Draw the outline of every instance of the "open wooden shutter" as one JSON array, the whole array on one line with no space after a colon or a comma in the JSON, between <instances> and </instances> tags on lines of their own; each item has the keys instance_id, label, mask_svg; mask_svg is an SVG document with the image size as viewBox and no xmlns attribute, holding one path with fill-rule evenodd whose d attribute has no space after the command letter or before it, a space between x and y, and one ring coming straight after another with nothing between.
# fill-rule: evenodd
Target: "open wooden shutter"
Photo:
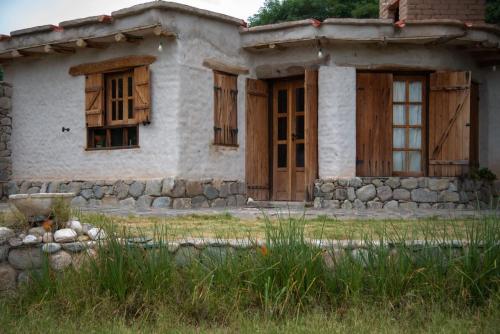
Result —
<instances>
[{"instance_id":1,"label":"open wooden shutter","mask_svg":"<svg viewBox=\"0 0 500 334\"><path fill-rule=\"evenodd\" d=\"M134 108L135 116L137 123L149 124L151 119L150 117L151 107L150 82L150 75L148 66L142 66L134 68Z\"/></svg>"},{"instance_id":2,"label":"open wooden shutter","mask_svg":"<svg viewBox=\"0 0 500 334\"><path fill-rule=\"evenodd\" d=\"M85 108L86 126L90 128L104 126L104 77L102 73L96 74L90 74L86 76L85 85Z\"/></svg>"},{"instance_id":3,"label":"open wooden shutter","mask_svg":"<svg viewBox=\"0 0 500 334\"><path fill-rule=\"evenodd\" d=\"M269 130L268 86L266 82L261 80L247 79L246 84L246 173L247 195L255 200L269 200L270 191Z\"/></svg>"},{"instance_id":4,"label":"open wooden shutter","mask_svg":"<svg viewBox=\"0 0 500 334\"><path fill-rule=\"evenodd\" d=\"M305 200L309 201L313 200L314 183L318 176L318 71L316 70L306 69L305 74L305 155L305 183L306 196Z\"/></svg>"},{"instance_id":5,"label":"open wooden shutter","mask_svg":"<svg viewBox=\"0 0 500 334\"><path fill-rule=\"evenodd\" d=\"M393 78L392 74L386 73L357 73L356 124L356 170L357 176L369 177L370 176L388 176L392 175L392 90Z\"/></svg>"},{"instance_id":6,"label":"open wooden shutter","mask_svg":"<svg viewBox=\"0 0 500 334\"><path fill-rule=\"evenodd\" d=\"M237 136L238 132L237 123L237 97L238 93L237 86L237 76L214 71L214 144L219 145L237 145Z\"/></svg>"},{"instance_id":7,"label":"open wooden shutter","mask_svg":"<svg viewBox=\"0 0 500 334\"><path fill-rule=\"evenodd\" d=\"M468 171L470 148L470 117L471 83L471 73L466 71L464 72L441 72L433 73L430 77L429 128L429 176L458 176L462 175Z\"/></svg>"}]
</instances>

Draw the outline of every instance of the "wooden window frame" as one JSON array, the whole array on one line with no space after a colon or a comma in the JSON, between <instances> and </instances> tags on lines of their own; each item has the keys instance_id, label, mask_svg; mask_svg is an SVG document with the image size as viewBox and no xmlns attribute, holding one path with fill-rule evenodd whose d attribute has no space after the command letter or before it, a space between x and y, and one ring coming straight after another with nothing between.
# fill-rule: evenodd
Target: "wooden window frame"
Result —
<instances>
[{"instance_id":1,"label":"wooden window frame","mask_svg":"<svg viewBox=\"0 0 500 334\"><path fill-rule=\"evenodd\" d=\"M394 148L394 142L392 145L392 152L402 152L406 153L411 152L421 152L421 172L399 171L394 171L394 166L392 174L394 176L411 177L420 177L426 175L427 165L427 102L428 98L427 93L427 86L428 80L426 75L418 75L414 74L410 75L399 74L395 73L393 76L393 83L399 81L405 81L405 102L394 102L394 94L391 102L392 114L394 111L393 105L405 105L405 113L406 125L395 125L392 121L392 134L395 128L401 128L405 129L405 148ZM422 98L421 102L409 102L409 83L419 81L422 83ZM409 125L410 107L412 105L421 105L422 109L421 120L421 125ZM413 149L409 147L409 139L410 141L409 130L413 128L416 129L421 129L421 149Z\"/></svg>"},{"instance_id":2,"label":"wooden window frame","mask_svg":"<svg viewBox=\"0 0 500 334\"><path fill-rule=\"evenodd\" d=\"M238 139L238 75L231 73L224 72L216 70L213 70L214 104L213 110L214 120L213 145L216 146L239 148ZM225 142L223 137L218 136L218 132L223 130L217 126L219 122L219 113L224 106L217 104L222 102L217 97L217 91L222 88L217 86L217 76L221 76L220 75L224 76L233 77L235 81L235 85L234 89L231 89L231 93L235 94L234 108L231 112L234 112L235 129L234 138L233 142ZM229 114L231 111L227 111Z\"/></svg>"},{"instance_id":3,"label":"wooden window frame","mask_svg":"<svg viewBox=\"0 0 500 334\"><path fill-rule=\"evenodd\" d=\"M125 70L117 70L103 73L104 77L105 107L104 114L105 125L101 127L87 127L86 135L87 133L86 151L96 151L124 149L133 149L140 148L139 143L139 126L136 120L134 101L135 97L134 76L134 68L130 68ZM136 134L136 145L111 146L111 134L112 130L119 129L123 129L123 134L122 143L128 142L129 129L135 128ZM112 103L121 100L123 101L123 120L112 120ZM111 80L120 78L123 80L123 91L122 98L119 98L117 93L115 98L112 97L112 88ZM96 147L94 131L105 131L105 147ZM128 97L128 77L132 76L132 95ZM133 118L128 118L129 103L132 103Z\"/></svg>"}]
</instances>

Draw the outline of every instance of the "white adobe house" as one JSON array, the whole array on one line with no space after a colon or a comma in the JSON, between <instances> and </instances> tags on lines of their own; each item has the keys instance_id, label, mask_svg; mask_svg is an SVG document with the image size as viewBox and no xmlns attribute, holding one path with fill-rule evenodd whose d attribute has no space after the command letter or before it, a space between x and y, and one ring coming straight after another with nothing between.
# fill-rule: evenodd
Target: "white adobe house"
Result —
<instances>
[{"instance_id":1,"label":"white adobe house","mask_svg":"<svg viewBox=\"0 0 500 334\"><path fill-rule=\"evenodd\" d=\"M116 205L161 208L219 207L244 205L249 197L256 200L313 201L317 207L370 208L470 208L475 202L488 205L492 192L488 182L467 179L471 167L483 166L500 175L500 93L499 50L500 28L484 23L484 0L468 8L466 2L449 1L449 6L460 3L463 10L419 10L415 0L381 2L381 19L328 19L321 23L313 19L249 28L239 19L170 2L154 1L103 15L15 31L0 37L0 61L6 72L0 87L1 136L0 141L1 195L42 192L77 192L73 205Z\"/></svg>"}]
</instances>

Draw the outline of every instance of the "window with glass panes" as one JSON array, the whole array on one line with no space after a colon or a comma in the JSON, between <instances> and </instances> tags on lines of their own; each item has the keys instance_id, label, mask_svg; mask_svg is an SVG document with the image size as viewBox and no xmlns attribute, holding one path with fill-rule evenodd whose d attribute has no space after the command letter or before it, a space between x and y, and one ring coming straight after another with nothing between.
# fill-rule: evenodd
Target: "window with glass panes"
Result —
<instances>
[{"instance_id":1,"label":"window with glass panes","mask_svg":"<svg viewBox=\"0 0 500 334\"><path fill-rule=\"evenodd\" d=\"M393 83L393 125L392 139L393 163L393 174L398 175L422 175L424 171L424 151L423 153L424 141L425 99L425 77L409 77L395 76Z\"/></svg>"}]
</instances>

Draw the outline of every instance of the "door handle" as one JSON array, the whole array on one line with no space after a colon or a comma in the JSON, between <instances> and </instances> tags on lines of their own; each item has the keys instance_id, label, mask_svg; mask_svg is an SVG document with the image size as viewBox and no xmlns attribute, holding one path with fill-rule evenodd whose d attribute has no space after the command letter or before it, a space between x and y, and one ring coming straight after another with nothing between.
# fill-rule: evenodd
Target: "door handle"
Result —
<instances>
[{"instance_id":1,"label":"door handle","mask_svg":"<svg viewBox=\"0 0 500 334\"><path fill-rule=\"evenodd\" d=\"M292 140L295 141L296 139L296 135L294 132L292 135Z\"/></svg>"}]
</instances>

